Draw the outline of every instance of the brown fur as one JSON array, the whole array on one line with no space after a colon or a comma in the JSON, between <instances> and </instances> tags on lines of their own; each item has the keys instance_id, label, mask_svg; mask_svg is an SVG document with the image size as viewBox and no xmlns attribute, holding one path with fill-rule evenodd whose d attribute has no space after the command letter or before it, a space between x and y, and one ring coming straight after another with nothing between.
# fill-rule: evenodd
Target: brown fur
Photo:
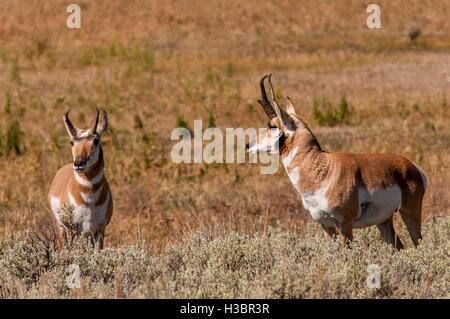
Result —
<instances>
[{"instance_id":1,"label":"brown fur","mask_svg":"<svg viewBox=\"0 0 450 319\"><path fill-rule=\"evenodd\" d=\"M370 154L360 154L344 152L330 153L322 150L317 140L306 124L299 116L294 115L302 124L306 130L301 130L288 139L280 149L282 159L295 147L299 147L297 154L286 169L288 172L294 168L298 168L301 179L299 186L300 191L316 191L326 182L330 184L327 194L327 199L334 212L342 218L341 232L349 240L353 239L352 230L352 224L358 213L358 191L361 187L365 187L369 190L380 189L385 189L396 184L400 187L402 194L400 213L407 226L414 244L417 245L420 238L421 218L421 209L425 188L421 175L415 165L407 159L399 155L374 153Z\"/></svg>"},{"instance_id":2,"label":"brown fur","mask_svg":"<svg viewBox=\"0 0 450 319\"><path fill-rule=\"evenodd\" d=\"M294 185L300 193L318 191L326 185L326 198L328 209L339 223L339 227L347 242L353 240L353 223L359 217L365 203L360 203L359 190L385 190L395 185L400 188L401 196L400 213L408 229L415 247L421 237L421 218L422 202L425 191L424 181L417 167L410 161L402 156L391 154L359 154L344 152L338 152L332 153L324 151L304 120L296 114L292 101L288 99L287 112L277 105L272 93L272 106L278 115L269 121L269 127L277 127L285 139L279 150L283 160L289 156L286 169L289 175L295 169L299 177L298 185ZM393 230L392 217L377 225L385 241L401 249L403 245ZM335 236L336 232L333 227L322 225L325 233L331 237ZM272 130L268 129L265 134L270 135ZM389 212L390 206L386 206L385 212ZM266 140L263 136L256 140ZM272 90L269 76L269 85ZM251 145L255 145L255 140ZM367 205L371 204L370 200Z\"/></svg>"},{"instance_id":3,"label":"brown fur","mask_svg":"<svg viewBox=\"0 0 450 319\"><path fill-rule=\"evenodd\" d=\"M90 231L84 234L87 236L92 236L93 241L99 244L100 250L103 246L105 228L109 224L113 211L113 203L109 185L104 175L102 175L101 179L92 183L93 179L103 174L104 164L102 147L99 140L107 126L107 119L105 111L100 128L100 132L96 133L97 121L93 129L86 131L82 131L74 128L67 116L68 111L63 119L66 121L66 127L73 143L72 150L74 157L83 160L87 160L94 151L98 152L98 159L83 171L77 173L79 177L86 182L90 182L92 185L84 185L77 181L75 175L74 164L68 164L62 167L56 174L49 190L48 199L52 206L51 198L59 199L59 208L63 207L64 203L70 204L70 195L72 196L75 206L89 207L91 216L88 217ZM81 194L95 193L101 189L101 190L95 202L87 203ZM66 238L66 226L59 224L63 237ZM107 200L106 211L100 210ZM94 142L95 139L99 139L96 145Z\"/></svg>"}]
</instances>

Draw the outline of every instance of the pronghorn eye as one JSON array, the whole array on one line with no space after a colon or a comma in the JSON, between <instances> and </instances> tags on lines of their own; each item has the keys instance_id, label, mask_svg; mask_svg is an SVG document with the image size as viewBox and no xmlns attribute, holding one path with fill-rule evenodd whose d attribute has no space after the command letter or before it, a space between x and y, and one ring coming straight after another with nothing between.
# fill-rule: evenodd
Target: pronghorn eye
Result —
<instances>
[{"instance_id":1,"label":"pronghorn eye","mask_svg":"<svg viewBox=\"0 0 450 319\"><path fill-rule=\"evenodd\" d=\"M95 145L98 145L99 141L98 137L97 139L96 137L93 141Z\"/></svg>"},{"instance_id":2,"label":"pronghorn eye","mask_svg":"<svg viewBox=\"0 0 450 319\"><path fill-rule=\"evenodd\" d=\"M72 140L68 143L70 143L72 147L74 144L73 140Z\"/></svg>"}]
</instances>

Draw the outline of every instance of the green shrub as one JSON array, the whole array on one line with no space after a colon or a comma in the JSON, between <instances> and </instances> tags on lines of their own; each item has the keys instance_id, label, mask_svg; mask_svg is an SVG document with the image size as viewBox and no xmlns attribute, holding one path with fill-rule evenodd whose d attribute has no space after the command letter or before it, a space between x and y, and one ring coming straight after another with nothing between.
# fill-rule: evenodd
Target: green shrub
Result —
<instances>
[{"instance_id":1,"label":"green shrub","mask_svg":"<svg viewBox=\"0 0 450 319\"><path fill-rule=\"evenodd\" d=\"M411 41L416 41L416 40L421 33L421 28L415 23L413 23L408 26L407 31L409 37Z\"/></svg>"},{"instance_id":2,"label":"green shrub","mask_svg":"<svg viewBox=\"0 0 450 319\"><path fill-rule=\"evenodd\" d=\"M6 143L4 147L5 151L5 153L8 157L12 152L14 152L18 155L22 153L22 137L23 133L20 128L20 124L18 120L14 121L8 125L6 135Z\"/></svg>"},{"instance_id":3,"label":"green shrub","mask_svg":"<svg viewBox=\"0 0 450 319\"><path fill-rule=\"evenodd\" d=\"M349 119L351 115L351 111L345 96L342 96L340 102L337 107L333 107L329 101L323 99L321 107L316 99L313 102L313 117L315 122L320 126L336 126L342 124L347 124Z\"/></svg>"},{"instance_id":4,"label":"green shrub","mask_svg":"<svg viewBox=\"0 0 450 319\"><path fill-rule=\"evenodd\" d=\"M20 77L20 70L19 66L18 57L16 57L12 59L11 66L11 77L10 75L11 81L19 83L21 82Z\"/></svg>"}]
</instances>

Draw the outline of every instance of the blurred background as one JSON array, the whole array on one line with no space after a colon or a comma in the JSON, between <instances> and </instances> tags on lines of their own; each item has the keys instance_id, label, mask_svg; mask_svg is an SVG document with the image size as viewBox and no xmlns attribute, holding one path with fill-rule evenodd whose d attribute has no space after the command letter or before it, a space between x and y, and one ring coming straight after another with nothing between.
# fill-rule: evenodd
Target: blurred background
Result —
<instances>
[{"instance_id":1,"label":"blurred background","mask_svg":"<svg viewBox=\"0 0 450 319\"><path fill-rule=\"evenodd\" d=\"M281 166L276 175L261 175L259 164L174 164L170 157L171 146L170 133L176 127L193 128L194 119L203 119L203 127L233 128L265 127L267 120L256 100L259 96L258 80L265 74L272 73L278 99L283 106L286 94L291 97L298 112L310 126L325 151L390 152L405 156L422 167L428 177L423 216L448 215L449 199L450 83L450 1L375 1L381 8L381 29L368 29L367 1L275 1L237 0L215 1L200 0L178 1L77 1L81 9L81 29L66 28L68 1L2 0L0 5L0 236L32 227L41 221L53 219L47 201L48 189L56 171L63 165L72 161L69 140L62 121L63 112L71 107L72 122L82 129L91 126L97 106L109 112L109 127L103 139L107 177L111 187L115 208L111 222L106 231L106 248L145 240L151 251L158 252L169 243L180 241L186 233L219 225L227 229L252 232L257 221L287 229L302 227L311 220ZM405 226L396 220L396 228Z\"/></svg>"}]
</instances>

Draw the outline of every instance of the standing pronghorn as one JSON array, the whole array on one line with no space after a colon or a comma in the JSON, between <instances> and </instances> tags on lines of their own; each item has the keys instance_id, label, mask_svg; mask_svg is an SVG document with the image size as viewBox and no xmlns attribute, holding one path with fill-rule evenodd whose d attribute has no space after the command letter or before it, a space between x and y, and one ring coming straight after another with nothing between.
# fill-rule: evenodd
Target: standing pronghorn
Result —
<instances>
[{"instance_id":1,"label":"standing pronghorn","mask_svg":"<svg viewBox=\"0 0 450 319\"><path fill-rule=\"evenodd\" d=\"M63 119L70 138L74 163L65 165L57 172L50 189L48 196L53 213L61 229L64 239L67 239L67 225L62 221L60 211L64 204L70 204L74 206L73 222L76 226L78 233L86 237L90 236L93 245L98 244L99 248L103 247L105 228L111 218L113 210L113 203L108 183L104 175L104 167L103 152L100 140L108 125L107 113L103 112L102 121L98 124L99 112L97 108L97 115L92 129L82 130L75 127L69 119L68 114L70 110L65 113Z\"/></svg>"},{"instance_id":2,"label":"standing pronghorn","mask_svg":"<svg viewBox=\"0 0 450 319\"><path fill-rule=\"evenodd\" d=\"M392 216L398 208L415 246L421 238L421 218L422 202L426 187L426 177L419 167L404 157L392 154L358 154L342 152L333 153L324 151L307 125L295 112L294 106L289 98L286 110L282 109L276 102L271 81L271 75L262 77L260 83L262 98L259 102L270 119L267 131L249 144L248 149L249 153L264 152L279 152L288 175L292 183L301 196L303 205L315 221L320 223L326 233L331 237L335 237L337 225L347 241L353 240L353 229L376 225L385 241L399 249L404 247L394 230ZM268 77L271 99L271 103L267 98L264 85L265 78Z\"/></svg>"}]
</instances>

